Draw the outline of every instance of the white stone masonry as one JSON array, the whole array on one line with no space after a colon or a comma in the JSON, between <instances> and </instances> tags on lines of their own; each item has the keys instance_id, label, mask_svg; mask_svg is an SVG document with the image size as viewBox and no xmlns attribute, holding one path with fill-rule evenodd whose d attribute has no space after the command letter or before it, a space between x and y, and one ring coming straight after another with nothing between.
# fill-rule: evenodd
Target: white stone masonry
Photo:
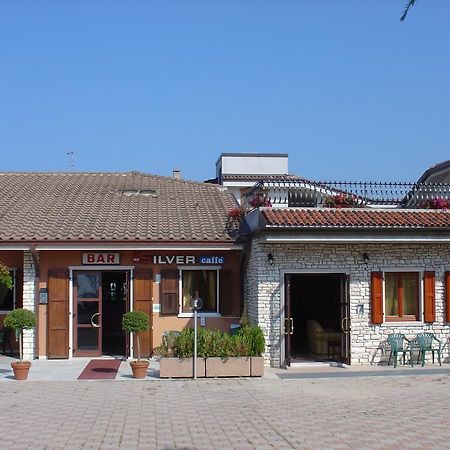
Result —
<instances>
[{"instance_id":1,"label":"white stone masonry","mask_svg":"<svg viewBox=\"0 0 450 450\"><path fill-rule=\"evenodd\" d=\"M36 306L36 276L34 260L30 251L24 251L23 278L23 308L32 311L37 315ZM23 339L23 359L30 360L34 359L36 342L36 328L29 330L24 330ZM39 258L38 253L35 257Z\"/></svg>"},{"instance_id":2,"label":"white stone masonry","mask_svg":"<svg viewBox=\"0 0 450 450\"><path fill-rule=\"evenodd\" d=\"M250 321L261 326L266 337L266 348L265 359L266 363L276 367L281 365L284 348L284 336L282 332L282 321L284 317L284 309L282 289L284 273L347 273L350 281L351 364L357 365L374 364L386 364L389 354L386 350L386 340L389 333L402 333L411 338L421 331L432 331L444 344L443 357L445 362L450 362L450 325L445 319L445 271L450 271L450 243L432 244L411 244L391 243L369 244L328 244L324 243L272 244L261 243L254 239L251 248L246 272L245 293ZM436 321L430 325L421 321L410 323L389 322L377 325L371 323L370 279L372 271L435 271L435 293ZM274 256L273 266L269 264L267 256L271 252ZM369 259L366 264L363 259L363 253L368 253Z\"/></svg>"}]
</instances>

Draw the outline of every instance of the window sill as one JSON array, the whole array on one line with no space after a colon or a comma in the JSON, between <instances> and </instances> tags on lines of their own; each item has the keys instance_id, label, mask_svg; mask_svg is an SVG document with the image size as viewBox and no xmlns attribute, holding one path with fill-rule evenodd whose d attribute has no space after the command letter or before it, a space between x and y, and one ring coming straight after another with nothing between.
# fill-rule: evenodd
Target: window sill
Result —
<instances>
[{"instance_id":1,"label":"window sill","mask_svg":"<svg viewBox=\"0 0 450 450\"><path fill-rule=\"evenodd\" d=\"M201 312L197 313L198 318L199 317L205 317L218 318L222 317L221 314L217 313L200 313ZM179 313L178 316L180 318L192 318L194 317L194 313Z\"/></svg>"},{"instance_id":2,"label":"window sill","mask_svg":"<svg viewBox=\"0 0 450 450\"><path fill-rule=\"evenodd\" d=\"M419 321L402 321L398 320L400 321L392 321L384 322L380 325L383 327L398 327L399 325L406 326L422 326L426 323L425 322Z\"/></svg>"}]
</instances>

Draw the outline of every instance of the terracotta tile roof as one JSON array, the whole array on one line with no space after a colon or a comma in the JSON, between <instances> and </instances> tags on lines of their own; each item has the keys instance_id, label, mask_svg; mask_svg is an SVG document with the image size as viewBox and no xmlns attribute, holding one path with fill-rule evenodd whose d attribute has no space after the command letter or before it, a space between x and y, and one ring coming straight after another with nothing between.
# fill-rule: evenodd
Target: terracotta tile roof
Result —
<instances>
[{"instance_id":1,"label":"terracotta tile roof","mask_svg":"<svg viewBox=\"0 0 450 450\"><path fill-rule=\"evenodd\" d=\"M187 181L135 172L125 173L0 173L0 242L25 241L231 241L226 232L227 211L236 205L232 195L222 186Z\"/></svg>"},{"instance_id":2,"label":"terracotta tile roof","mask_svg":"<svg viewBox=\"0 0 450 450\"><path fill-rule=\"evenodd\" d=\"M312 209L264 208L262 214L268 227L273 228L279 227L284 228L345 228L360 229L364 228L427 229L450 229L450 211L442 210L386 210L364 209L334 209L316 208Z\"/></svg>"}]
</instances>

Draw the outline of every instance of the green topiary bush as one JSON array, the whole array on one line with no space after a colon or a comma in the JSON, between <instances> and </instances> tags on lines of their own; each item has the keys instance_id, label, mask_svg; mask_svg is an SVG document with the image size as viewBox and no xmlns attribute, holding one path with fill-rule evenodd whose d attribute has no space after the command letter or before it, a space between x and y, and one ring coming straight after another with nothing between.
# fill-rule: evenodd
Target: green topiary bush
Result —
<instances>
[{"instance_id":1,"label":"green topiary bush","mask_svg":"<svg viewBox=\"0 0 450 450\"><path fill-rule=\"evenodd\" d=\"M140 333L149 329L149 319L147 314L143 312L139 311L131 311L124 314L122 320L122 328L125 332L132 333L136 333L137 349L137 361L140 361Z\"/></svg>"},{"instance_id":2,"label":"green topiary bush","mask_svg":"<svg viewBox=\"0 0 450 450\"><path fill-rule=\"evenodd\" d=\"M23 358L23 329L30 329L36 326L36 318L35 314L31 311L26 309L19 308L14 310L7 314L4 321L4 326L11 329L15 330L19 337L19 358L21 362Z\"/></svg>"}]
</instances>

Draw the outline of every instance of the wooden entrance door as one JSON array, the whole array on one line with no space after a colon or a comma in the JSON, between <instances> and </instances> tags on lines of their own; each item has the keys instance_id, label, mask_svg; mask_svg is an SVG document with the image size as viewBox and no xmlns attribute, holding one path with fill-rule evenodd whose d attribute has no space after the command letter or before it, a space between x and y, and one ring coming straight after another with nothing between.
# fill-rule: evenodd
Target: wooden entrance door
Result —
<instances>
[{"instance_id":1,"label":"wooden entrance door","mask_svg":"<svg viewBox=\"0 0 450 450\"><path fill-rule=\"evenodd\" d=\"M74 314L73 319L74 341L74 356L100 356L102 353L102 281L101 272L91 271L80 271L74 273Z\"/></svg>"}]
</instances>

